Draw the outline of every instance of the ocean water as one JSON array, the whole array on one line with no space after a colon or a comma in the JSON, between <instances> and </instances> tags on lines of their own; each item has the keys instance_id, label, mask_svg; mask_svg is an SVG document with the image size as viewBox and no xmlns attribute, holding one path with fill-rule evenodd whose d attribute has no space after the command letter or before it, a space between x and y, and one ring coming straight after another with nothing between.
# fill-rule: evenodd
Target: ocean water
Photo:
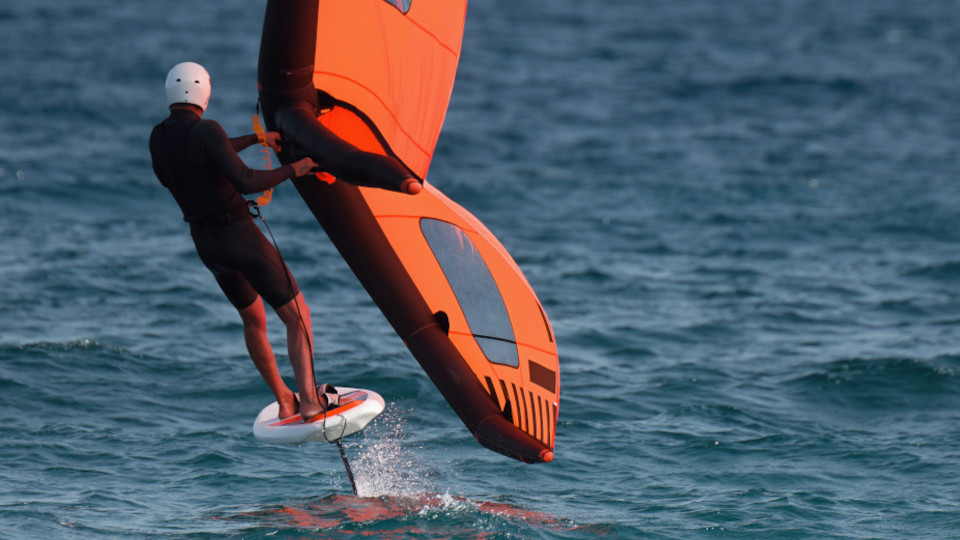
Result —
<instances>
[{"instance_id":1,"label":"ocean water","mask_svg":"<svg viewBox=\"0 0 960 540\"><path fill-rule=\"evenodd\" d=\"M360 488L353 496L335 446L316 443L298 447L262 444L251 433L252 420L271 397L246 355L238 317L199 262L173 200L152 175L146 141L151 127L165 115L162 85L167 69L180 60L200 61L211 71L215 90L208 113L233 134L250 133L263 2L35 0L0 5L0 236L0 538L804 538L943 538L960 536L960 187L960 2L883 0L591 1L474 0L468 9L460 71L428 180L480 217L510 250L539 294L559 340L563 387L554 463L530 467L478 446L357 283L290 184L280 185L264 214L312 309L320 379L376 389L389 402L386 413L345 445ZM279 321L272 317L270 331L285 377L292 381ZM243 155L255 167L260 156L252 149Z\"/></svg>"}]
</instances>

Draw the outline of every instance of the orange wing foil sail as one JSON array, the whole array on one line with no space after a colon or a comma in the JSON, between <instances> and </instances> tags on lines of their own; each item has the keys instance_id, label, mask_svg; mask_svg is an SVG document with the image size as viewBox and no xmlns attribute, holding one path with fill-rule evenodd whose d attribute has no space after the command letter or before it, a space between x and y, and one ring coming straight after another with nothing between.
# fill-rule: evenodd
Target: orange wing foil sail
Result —
<instances>
[{"instance_id":1,"label":"orange wing foil sail","mask_svg":"<svg viewBox=\"0 0 960 540\"><path fill-rule=\"evenodd\" d=\"M266 9L258 74L264 116L269 130L278 129L287 142L279 158L285 162L310 154L336 182L328 183L310 177L294 180L298 191L378 307L476 439L490 449L528 463L552 461L559 397L559 364L552 328L538 299L509 253L479 220L425 181L452 91L459 56L466 10L466 0L270 0ZM401 182L410 177L423 181L424 190L415 197L398 192Z\"/></svg>"}]
</instances>

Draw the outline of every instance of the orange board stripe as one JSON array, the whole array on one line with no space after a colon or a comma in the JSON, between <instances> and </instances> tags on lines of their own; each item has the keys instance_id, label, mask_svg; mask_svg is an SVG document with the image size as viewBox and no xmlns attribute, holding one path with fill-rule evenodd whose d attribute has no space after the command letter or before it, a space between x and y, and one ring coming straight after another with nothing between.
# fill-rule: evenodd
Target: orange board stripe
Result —
<instances>
[{"instance_id":1,"label":"orange board stripe","mask_svg":"<svg viewBox=\"0 0 960 540\"><path fill-rule=\"evenodd\" d=\"M333 416L352 409L360 405L364 401L360 400L356 400L328 411L322 415L318 415L305 422L303 422L301 417L297 415L272 423L270 426L281 426L302 423L314 423L326 419L328 415Z\"/></svg>"}]
</instances>

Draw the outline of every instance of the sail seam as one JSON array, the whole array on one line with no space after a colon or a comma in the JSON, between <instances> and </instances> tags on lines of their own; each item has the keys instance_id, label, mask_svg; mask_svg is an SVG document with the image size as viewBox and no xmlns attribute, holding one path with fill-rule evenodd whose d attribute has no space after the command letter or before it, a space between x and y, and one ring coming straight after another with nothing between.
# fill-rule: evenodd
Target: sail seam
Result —
<instances>
[{"instance_id":1,"label":"sail seam","mask_svg":"<svg viewBox=\"0 0 960 540\"><path fill-rule=\"evenodd\" d=\"M409 22L421 30L425 34L427 35L443 48L456 57L458 57L458 52L448 45L443 41L435 34L419 23L414 19L408 15L406 18L410 21Z\"/></svg>"},{"instance_id":2,"label":"sail seam","mask_svg":"<svg viewBox=\"0 0 960 540\"><path fill-rule=\"evenodd\" d=\"M453 334L468 337L480 337L489 339L502 341L515 344L519 347L521 346L541 352L550 355L556 354L553 351L522 342L517 342L495 337L479 335L467 332L451 330L448 334L453 335Z\"/></svg>"}]
</instances>

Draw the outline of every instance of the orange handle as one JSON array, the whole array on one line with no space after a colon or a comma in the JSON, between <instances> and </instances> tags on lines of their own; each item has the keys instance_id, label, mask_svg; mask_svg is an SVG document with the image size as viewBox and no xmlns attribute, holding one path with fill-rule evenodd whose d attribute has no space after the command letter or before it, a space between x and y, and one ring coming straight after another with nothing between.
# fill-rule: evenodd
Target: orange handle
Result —
<instances>
[{"instance_id":1,"label":"orange handle","mask_svg":"<svg viewBox=\"0 0 960 540\"><path fill-rule=\"evenodd\" d=\"M252 123L254 131L257 136L258 142L261 146L261 150L266 169L272 169L272 165L271 161L269 148L266 141L266 133L260 121L259 115L252 115ZM258 205L263 206L268 205L272 198L273 188L270 188L261 195L256 197L256 201Z\"/></svg>"}]
</instances>

